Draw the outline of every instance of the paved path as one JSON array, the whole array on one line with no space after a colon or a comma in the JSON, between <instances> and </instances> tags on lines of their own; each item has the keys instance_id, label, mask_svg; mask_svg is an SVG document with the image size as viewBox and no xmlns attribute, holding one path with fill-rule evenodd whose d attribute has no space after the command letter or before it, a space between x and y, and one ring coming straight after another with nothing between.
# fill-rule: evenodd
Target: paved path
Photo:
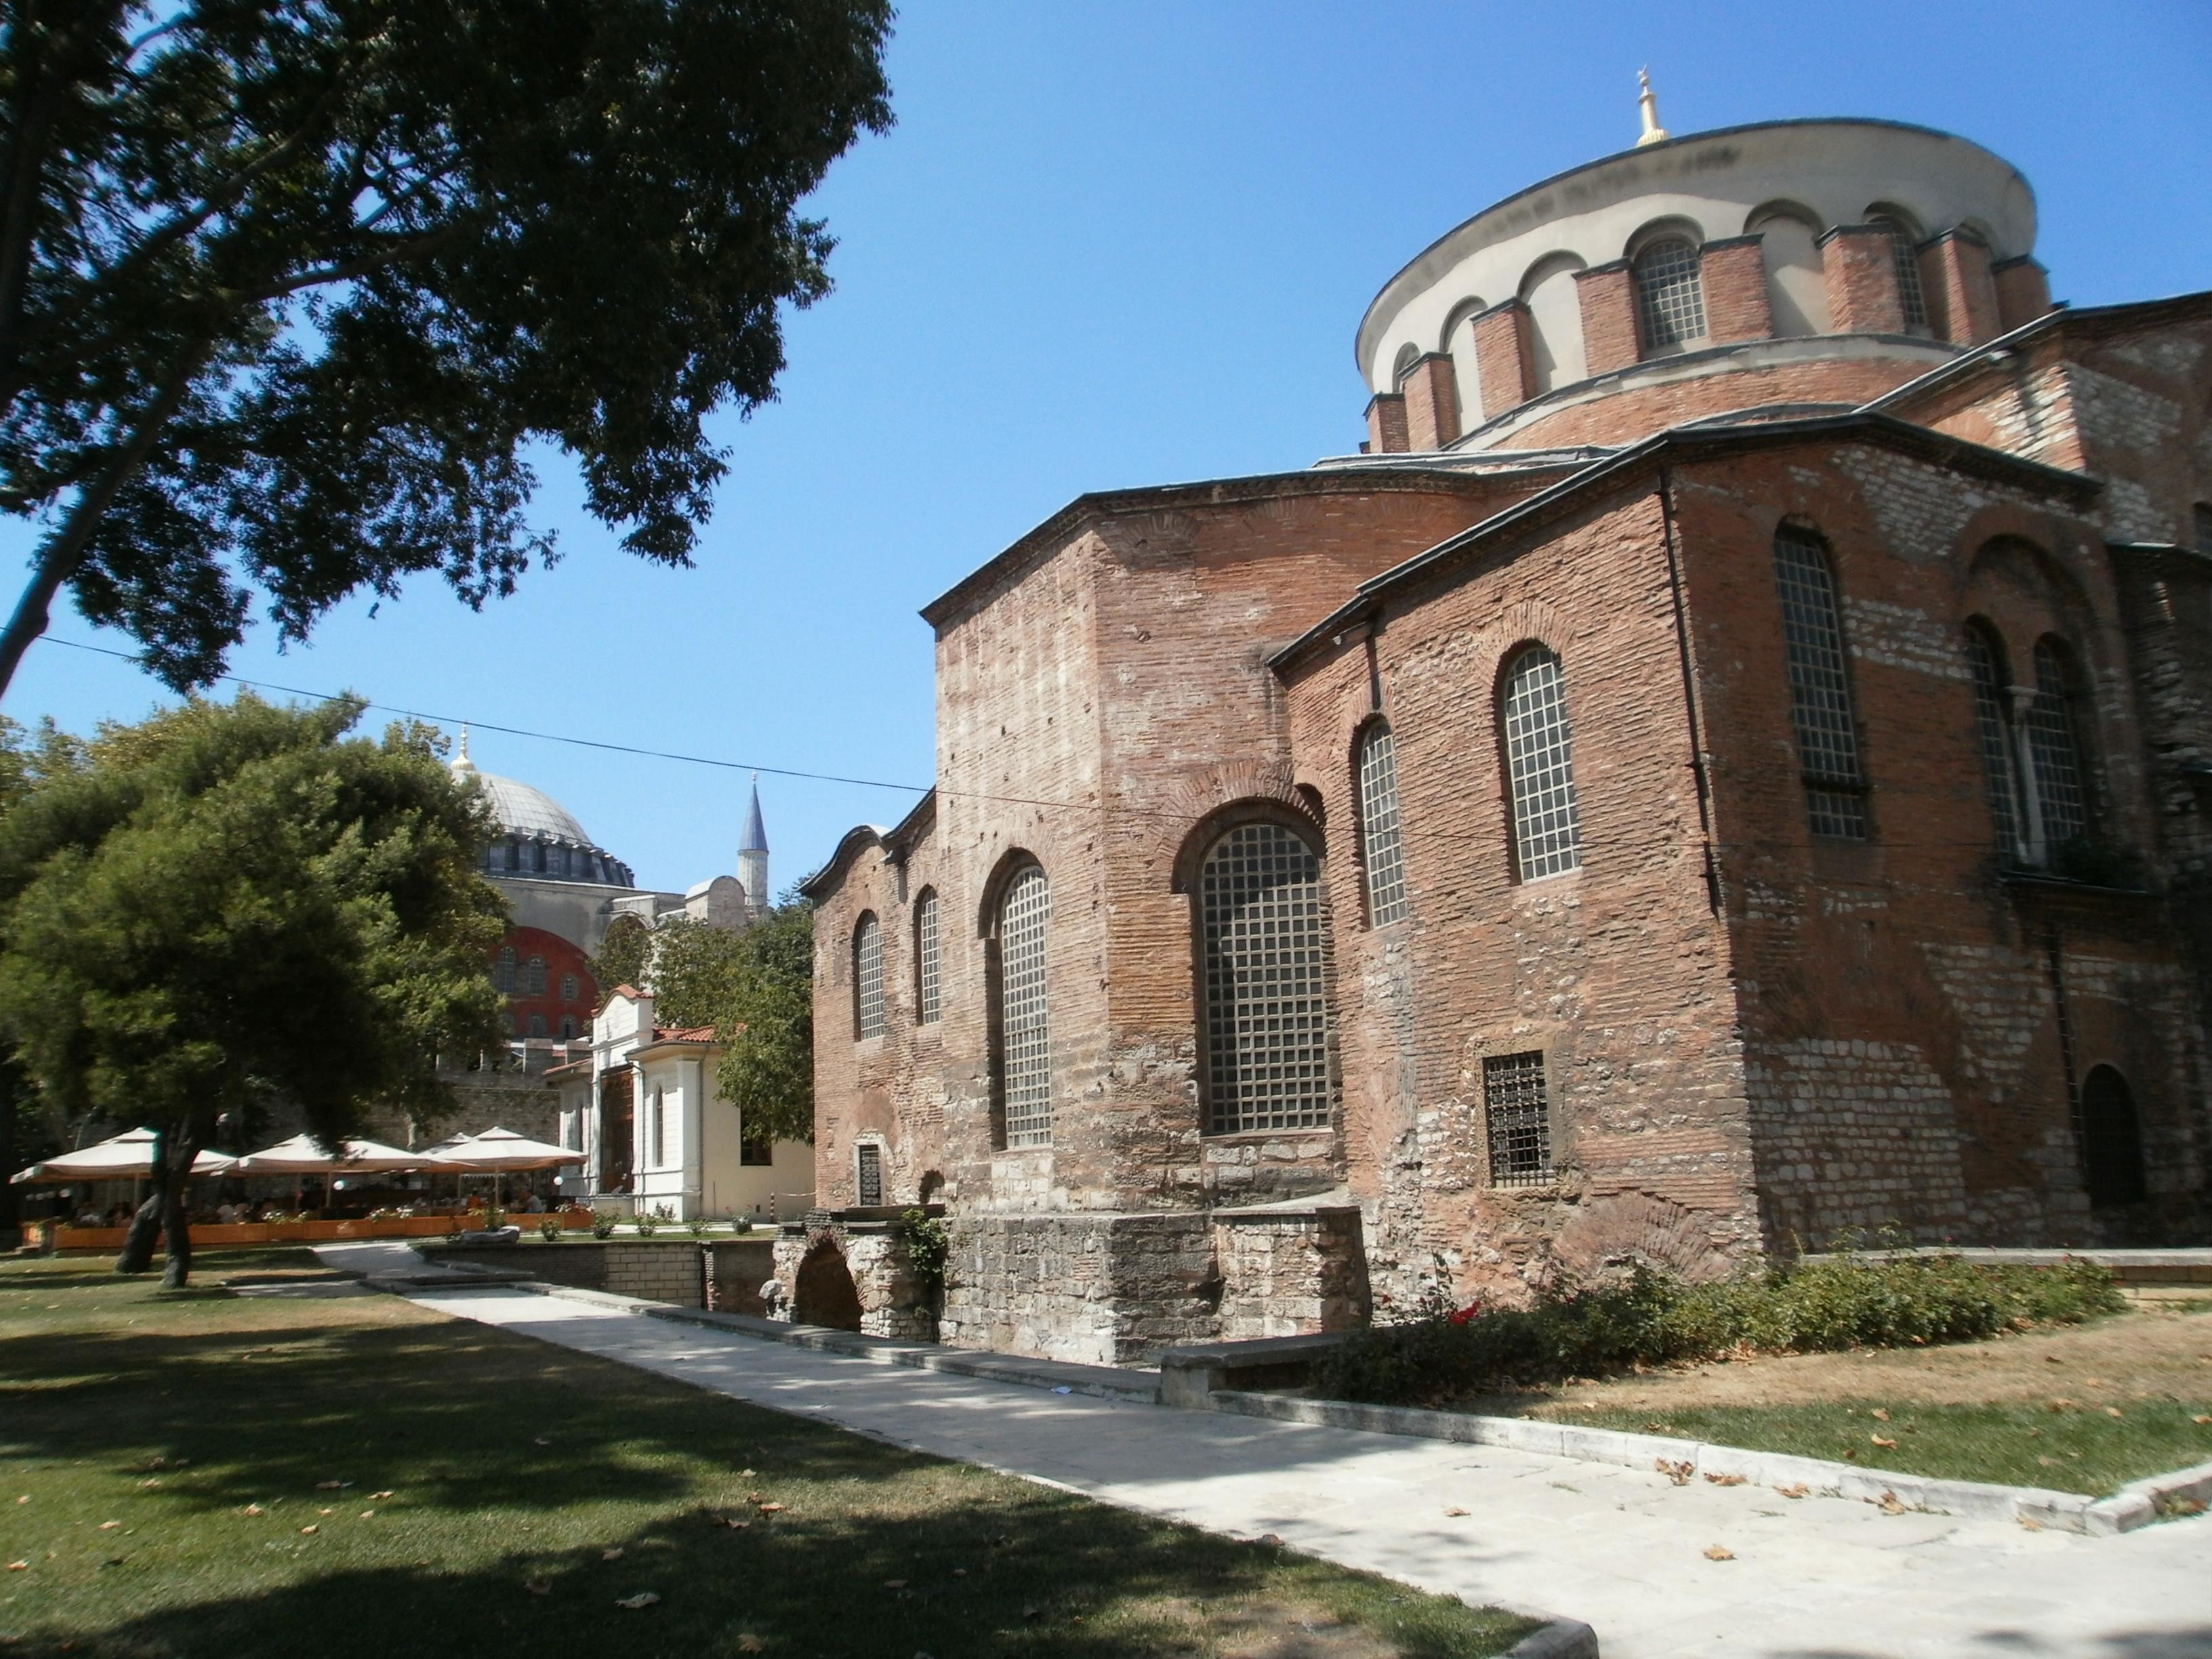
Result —
<instances>
[{"instance_id":1,"label":"paved path","mask_svg":"<svg viewBox=\"0 0 2212 1659\"><path fill-rule=\"evenodd\" d=\"M1835 1499L1786 1500L1762 1488L1674 1487L1662 1475L1540 1455L1074 1397L808 1352L572 1300L503 1289L423 1286L410 1292L427 1305L922 1450L1066 1486L1107 1501L1239 1536L1273 1532L1301 1550L1448 1594L1588 1620L1608 1659L1686 1655L1844 1659L1863 1656L2010 1659L2212 1659L2212 1516L2102 1540L1925 1515L1884 1516L1870 1505ZM1732 1561L1705 1559L1714 1544L1735 1553Z\"/></svg>"}]
</instances>

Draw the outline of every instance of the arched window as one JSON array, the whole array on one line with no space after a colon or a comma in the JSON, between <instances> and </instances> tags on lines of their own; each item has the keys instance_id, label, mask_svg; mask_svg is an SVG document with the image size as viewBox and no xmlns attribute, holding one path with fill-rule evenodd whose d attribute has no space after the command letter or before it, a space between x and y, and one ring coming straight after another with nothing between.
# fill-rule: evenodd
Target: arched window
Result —
<instances>
[{"instance_id":1,"label":"arched window","mask_svg":"<svg viewBox=\"0 0 2212 1659\"><path fill-rule=\"evenodd\" d=\"M504 994L514 994L517 988L517 954L512 947L502 947L495 958L494 975L495 989Z\"/></svg>"},{"instance_id":2,"label":"arched window","mask_svg":"<svg viewBox=\"0 0 2212 1659\"><path fill-rule=\"evenodd\" d=\"M532 1014L528 1018L526 1036L535 1038L544 1038L549 1035L548 1023L543 1014Z\"/></svg>"},{"instance_id":3,"label":"arched window","mask_svg":"<svg viewBox=\"0 0 2212 1659\"><path fill-rule=\"evenodd\" d=\"M2002 647L1985 626L1975 622L1966 629L1966 647L1973 683L1978 738L1993 827L2000 854L2008 861L2021 855L2019 789Z\"/></svg>"},{"instance_id":4,"label":"arched window","mask_svg":"<svg viewBox=\"0 0 2212 1659\"><path fill-rule=\"evenodd\" d=\"M1869 222L1883 228L1889 237L1896 282L1905 325L1909 330L1927 330L1930 325L1917 259L1917 233L1897 214L1876 212Z\"/></svg>"},{"instance_id":5,"label":"arched window","mask_svg":"<svg viewBox=\"0 0 2212 1659\"><path fill-rule=\"evenodd\" d=\"M544 995L547 986L547 965L543 956L533 956L527 960L523 971L522 984L524 994L531 995Z\"/></svg>"},{"instance_id":6,"label":"arched window","mask_svg":"<svg viewBox=\"0 0 2212 1659\"><path fill-rule=\"evenodd\" d=\"M578 976L572 973L564 973L560 979L560 999L565 1002L573 1002L579 997L580 987Z\"/></svg>"},{"instance_id":7,"label":"arched window","mask_svg":"<svg viewBox=\"0 0 2212 1659\"><path fill-rule=\"evenodd\" d=\"M1049 1146L1052 1139L1051 1070L1046 967L1050 896L1046 874L1034 864L1026 866L1006 884L998 902L991 959L994 981L995 1095L1006 1146Z\"/></svg>"},{"instance_id":8,"label":"arched window","mask_svg":"<svg viewBox=\"0 0 2212 1659\"><path fill-rule=\"evenodd\" d=\"M544 873L548 870L548 848L544 842L532 842L531 867L534 872Z\"/></svg>"},{"instance_id":9,"label":"arched window","mask_svg":"<svg viewBox=\"0 0 2212 1659\"><path fill-rule=\"evenodd\" d=\"M1776 533L1773 548L1783 620L1793 717L1811 826L1814 834L1859 840L1866 834L1864 783L1858 755L1836 592L1825 541L1813 531L1785 524Z\"/></svg>"},{"instance_id":10,"label":"arched window","mask_svg":"<svg viewBox=\"0 0 2212 1659\"><path fill-rule=\"evenodd\" d=\"M1671 236L1648 244L1634 257L1633 273L1645 353L1653 354L1674 350L1705 338L1707 331L1701 286L1698 249L1687 240Z\"/></svg>"},{"instance_id":11,"label":"arched window","mask_svg":"<svg viewBox=\"0 0 2212 1659\"><path fill-rule=\"evenodd\" d=\"M574 1042L579 1035L579 1023L572 1015L562 1018L558 1029L560 1039L564 1042Z\"/></svg>"},{"instance_id":12,"label":"arched window","mask_svg":"<svg viewBox=\"0 0 2212 1659\"><path fill-rule=\"evenodd\" d=\"M914 909L916 1022L921 1024L935 1024L940 1018L940 969L941 951L939 898L933 889L926 889L917 896Z\"/></svg>"},{"instance_id":13,"label":"arched window","mask_svg":"<svg viewBox=\"0 0 2212 1659\"><path fill-rule=\"evenodd\" d=\"M2081 1147L2087 1194L2093 1209L2138 1203L2147 1197L2146 1171L2138 1119L2130 1090L2122 1076L2112 1067L2101 1065L2091 1069L2080 1091Z\"/></svg>"},{"instance_id":14,"label":"arched window","mask_svg":"<svg viewBox=\"0 0 2212 1659\"><path fill-rule=\"evenodd\" d=\"M887 1029L884 998L882 934L879 921L872 913L864 913L856 927L853 946L855 1038L864 1041L882 1036Z\"/></svg>"},{"instance_id":15,"label":"arched window","mask_svg":"<svg viewBox=\"0 0 2212 1659\"><path fill-rule=\"evenodd\" d=\"M1526 882L1580 867L1578 802L1573 774L1571 736L1559 658L1547 647L1535 644L1513 658L1504 677L1500 702L1500 726L1512 816L1513 849L1516 878Z\"/></svg>"},{"instance_id":16,"label":"arched window","mask_svg":"<svg viewBox=\"0 0 2212 1659\"><path fill-rule=\"evenodd\" d=\"M1358 764L1360 840L1370 926L1383 927L1401 920L1407 913L1393 733L1387 725L1377 723L1369 727L1360 739Z\"/></svg>"},{"instance_id":17,"label":"arched window","mask_svg":"<svg viewBox=\"0 0 2212 1659\"><path fill-rule=\"evenodd\" d=\"M2034 649L2035 687L2027 719L2031 760L2046 857L2055 857L2061 848L2088 830L2090 822L2089 804L2081 753L2075 676L2069 653L2058 641L2046 635Z\"/></svg>"},{"instance_id":18,"label":"arched window","mask_svg":"<svg viewBox=\"0 0 2212 1659\"><path fill-rule=\"evenodd\" d=\"M1420 354L1417 346L1409 343L1401 346L1394 361L1392 379L1394 390L1401 388L1406 379L1419 359Z\"/></svg>"},{"instance_id":19,"label":"arched window","mask_svg":"<svg viewBox=\"0 0 2212 1659\"><path fill-rule=\"evenodd\" d=\"M1239 825L1217 840L1202 861L1199 887L1207 1131L1214 1133L1326 1127L1332 1092L1323 966L1323 918L1318 856L1301 836L1271 820Z\"/></svg>"}]
</instances>

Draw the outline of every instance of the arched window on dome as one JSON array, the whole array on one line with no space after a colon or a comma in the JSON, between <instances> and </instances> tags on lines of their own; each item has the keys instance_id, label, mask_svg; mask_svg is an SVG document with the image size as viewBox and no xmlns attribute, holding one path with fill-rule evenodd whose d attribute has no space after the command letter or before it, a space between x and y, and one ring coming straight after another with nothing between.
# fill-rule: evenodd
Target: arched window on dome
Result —
<instances>
[{"instance_id":1,"label":"arched window on dome","mask_svg":"<svg viewBox=\"0 0 2212 1659\"><path fill-rule=\"evenodd\" d=\"M1669 235L1649 242L1634 256L1632 266L1644 356L1670 354L1705 340L1707 331L1698 246L1686 238Z\"/></svg>"},{"instance_id":2,"label":"arched window on dome","mask_svg":"<svg viewBox=\"0 0 2212 1659\"><path fill-rule=\"evenodd\" d=\"M1408 343L1401 346L1394 361L1392 379L1394 390L1401 389L1407 377L1419 360L1420 352L1415 344Z\"/></svg>"},{"instance_id":3,"label":"arched window on dome","mask_svg":"<svg viewBox=\"0 0 2212 1659\"><path fill-rule=\"evenodd\" d=\"M1919 231L1904 210L1879 203L1868 210L1867 222L1881 228L1888 234L1903 321L1908 332L1929 332L1930 322L1918 261Z\"/></svg>"},{"instance_id":4,"label":"arched window on dome","mask_svg":"<svg viewBox=\"0 0 2212 1659\"><path fill-rule=\"evenodd\" d=\"M579 1028L577 1020L572 1016L565 1016L561 1019L558 1029L560 1039L564 1042L572 1042L577 1038Z\"/></svg>"},{"instance_id":5,"label":"arched window on dome","mask_svg":"<svg viewBox=\"0 0 2212 1659\"><path fill-rule=\"evenodd\" d=\"M529 958L525 965L522 976L522 988L525 994L541 997L545 992L547 985L547 963L542 956L534 955Z\"/></svg>"},{"instance_id":6,"label":"arched window on dome","mask_svg":"<svg viewBox=\"0 0 2212 1659\"><path fill-rule=\"evenodd\" d=\"M853 946L855 1038L862 1042L883 1036L887 1030L884 994L882 933L880 923L873 913L864 913L856 927Z\"/></svg>"},{"instance_id":7,"label":"arched window on dome","mask_svg":"<svg viewBox=\"0 0 2212 1659\"><path fill-rule=\"evenodd\" d=\"M517 952L512 947L501 947L495 958L494 975L495 989L503 994L513 994L517 990Z\"/></svg>"},{"instance_id":8,"label":"arched window on dome","mask_svg":"<svg viewBox=\"0 0 2212 1659\"><path fill-rule=\"evenodd\" d=\"M580 986L579 977L574 973L564 973L560 979L560 999L565 1002L572 1002L577 1000L580 994Z\"/></svg>"}]
</instances>

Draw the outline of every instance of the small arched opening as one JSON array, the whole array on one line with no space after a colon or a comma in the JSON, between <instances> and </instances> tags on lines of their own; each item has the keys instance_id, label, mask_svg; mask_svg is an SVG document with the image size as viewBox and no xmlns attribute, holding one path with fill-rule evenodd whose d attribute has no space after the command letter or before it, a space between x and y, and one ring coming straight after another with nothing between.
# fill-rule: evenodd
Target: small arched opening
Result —
<instances>
[{"instance_id":1,"label":"small arched opening","mask_svg":"<svg viewBox=\"0 0 2212 1659\"><path fill-rule=\"evenodd\" d=\"M2114 1067L2101 1064L2090 1071L2081 1085L2080 1100L2084 1184L2093 1210L2139 1204L2147 1198L2147 1181L2139 1120L2130 1091L2124 1078Z\"/></svg>"},{"instance_id":2,"label":"small arched opening","mask_svg":"<svg viewBox=\"0 0 2212 1659\"><path fill-rule=\"evenodd\" d=\"M833 1239L823 1237L812 1247L800 1264L794 1280L793 1314L798 1322L857 1332L861 1328L861 1308L856 1287L842 1251Z\"/></svg>"}]
</instances>

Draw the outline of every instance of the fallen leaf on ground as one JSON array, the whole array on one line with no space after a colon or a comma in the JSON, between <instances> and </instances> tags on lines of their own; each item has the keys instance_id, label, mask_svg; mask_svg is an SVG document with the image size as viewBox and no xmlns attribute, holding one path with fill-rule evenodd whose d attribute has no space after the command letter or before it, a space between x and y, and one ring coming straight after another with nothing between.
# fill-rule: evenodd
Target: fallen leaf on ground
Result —
<instances>
[{"instance_id":1,"label":"fallen leaf on ground","mask_svg":"<svg viewBox=\"0 0 2212 1659\"><path fill-rule=\"evenodd\" d=\"M392 1490L383 1490L370 1493L372 1500L383 1500L391 1498L395 1495Z\"/></svg>"},{"instance_id":2,"label":"fallen leaf on ground","mask_svg":"<svg viewBox=\"0 0 2212 1659\"><path fill-rule=\"evenodd\" d=\"M2075 1407L2077 1402L2069 1398L2057 1398L2051 1401L2047 1408L2052 1411L2062 1411Z\"/></svg>"},{"instance_id":3,"label":"fallen leaf on ground","mask_svg":"<svg viewBox=\"0 0 2212 1659\"><path fill-rule=\"evenodd\" d=\"M18 1497L15 1502L19 1504L27 1504L30 1500L29 1495L26 1494Z\"/></svg>"},{"instance_id":4,"label":"fallen leaf on ground","mask_svg":"<svg viewBox=\"0 0 2212 1659\"><path fill-rule=\"evenodd\" d=\"M257 1504L250 1503L243 1508L241 1512L247 1516L260 1516L265 1512L262 1506Z\"/></svg>"},{"instance_id":5,"label":"fallen leaf on ground","mask_svg":"<svg viewBox=\"0 0 2212 1659\"><path fill-rule=\"evenodd\" d=\"M742 1633L737 1638L736 1646L738 1652L749 1654L757 1654L765 1651L765 1645L761 1638L750 1633Z\"/></svg>"},{"instance_id":6,"label":"fallen leaf on ground","mask_svg":"<svg viewBox=\"0 0 2212 1659\"><path fill-rule=\"evenodd\" d=\"M2212 1414L2197 1414L2192 1417L2192 1422L2200 1425L2212 1425ZM19 1499L18 1503L28 1500L23 1499Z\"/></svg>"},{"instance_id":7,"label":"fallen leaf on ground","mask_svg":"<svg viewBox=\"0 0 2212 1659\"><path fill-rule=\"evenodd\" d=\"M534 1443L539 1446L550 1446L552 1443L549 1438L539 1437L534 1438Z\"/></svg>"},{"instance_id":8,"label":"fallen leaf on ground","mask_svg":"<svg viewBox=\"0 0 2212 1659\"><path fill-rule=\"evenodd\" d=\"M319 1525L310 1524L301 1528L300 1532L303 1534L313 1534L319 1532Z\"/></svg>"},{"instance_id":9,"label":"fallen leaf on ground","mask_svg":"<svg viewBox=\"0 0 2212 1659\"><path fill-rule=\"evenodd\" d=\"M1443 1513L1447 1517L1464 1517L1470 1512L1464 1508L1457 1506L1449 1506L1444 1509Z\"/></svg>"},{"instance_id":10,"label":"fallen leaf on ground","mask_svg":"<svg viewBox=\"0 0 2212 1659\"><path fill-rule=\"evenodd\" d=\"M2047 1455L2039 1455L2037 1462L2042 1467L2062 1467L2063 1460Z\"/></svg>"},{"instance_id":11,"label":"fallen leaf on ground","mask_svg":"<svg viewBox=\"0 0 2212 1659\"><path fill-rule=\"evenodd\" d=\"M327 1516L334 1513L334 1508L324 1507L318 1510L318 1514Z\"/></svg>"},{"instance_id":12,"label":"fallen leaf on ground","mask_svg":"<svg viewBox=\"0 0 2212 1659\"><path fill-rule=\"evenodd\" d=\"M2025 1529L2033 1532L2039 1532L2044 1529L2043 1522L2033 1516L2022 1515L2018 1517L2020 1525Z\"/></svg>"},{"instance_id":13,"label":"fallen leaf on ground","mask_svg":"<svg viewBox=\"0 0 2212 1659\"><path fill-rule=\"evenodd\" d=\"M1667 1475L1674 1485L1679 1487L1687 1485L1693 1471L1693 1465L1687 1460L1674 1462L1662 1458L1654 1461L1656 1471Z\"/></svg>"},{"instance_id":14,"label":"fallen leaf on ground","mask_svg":"<svg viewBox=\"0 0 2212 1659\"><path fill-rule=\"evenodd\" d=\"M1708 1559L1718 1562L1735 1559L1733 1552L1720 1545L1717 1544L1707 1547L1703 1552L1704 1556Z\"/></svg>"},{"instance_id":15,"label":"fallen leaf on ground","mask_svg":"<svg viewBox=\"0 0 2212 1659\"><path fill-rule=\"evenodd\" d=\"M365 1519L373 1518L376 1512L373 1510L361 1511L359 1518Z\"/></svg>"},{"instance_id":16,"label":"fallen leaf on ground","mask_svg":"<svg viewBox=\"0 0 2212 1659\"><path fill-rule=\"evenodd\" d=\"M890 1579L884 1581L884 1588L893 1589L901 1589L906 1587L908 1580L902 1579Z\"/></svg>"},{"instance_id":17,"label":"fallen leaf on ground","mask_svg":"<svg viewBox=\"0 0 2212 1659\"><path fill-rule=\"evenodd\" d=\"M2053 1354L2046 1354L2044 1358L2046 1364L2058 1364L2063 1363L2059 1356Z\"/></svg>"},{"instance_id":18,"label":"fallen leaf on ground","mask_svg":"<svg viewBox=\"0 0 2212 1659\"><path fill-rule=\"evenodd\" d=\"M1869 1414L1875 1419L1886 1422L1890 1421L1890 1415L1885 1408L1875 1408Z\"/></svg>"},{"instance_id":19,"label":"fallen leaf on ground","mask_svg":"<svg viewBox=\"0 0 2212 1659\"><path fill-rule=\"evenodd\" d=\"M640 1610L657 1604L662 1599L654 1592L644 1591L632 1596L617 1600L615 1606L629 1610Z\"/></svg>"},{"instance_id":20,"label":"fallen leaf on ground","mask_svg":"<svg viewBox=\"0 0 2212 1659\"><path fill-rule=\"evenodd\" d=\"M1877 1501L1877 1505L1884 1514L1899 1515L1907 1512L1907 1507L1893 1491L1885 1491Z\"/></svg>"},{"instance_id":21,"label":"fallen leaf on ground","mask_svg":"<svg viewBox=\"0 0 2212 1659\"><path fill-rule=\"evenodd\" d=\"M27 1560L22 1560L19 1559L7 1564L6 1570L9 1571L27 1571L30 1564Z\"/></svg>"},{"instance_id":22,"label":"fallen leaf on ground","mask_svg":"<svg viewBox=\"0 0 2212 1659\"><path fill-rule=\"evenodd\" d=\"M786 1506L777 1502L766 1502L759 1504L759 1509L763 1514L781 1512Z\"/></svg>"},{"instance_id":23,"label":"fallen leaf on ground","mask_svg":"<svg viewBox=\"0 0 2212 1659\"><path fill-rule=\"evenodd\" d=\"M739 1478L747 1479L756 1478L757 1472L750 1468L746 1468L739 1471Z\"/></svg>"},{"instance_id":24,"label":"fallen leaf on ground","mask_svg":"<svg viewBox=\"0 0 2212 1659\"><path fill-rule=\"evenodd\" d=\"M2099 1388L2107 1386L2106 1380L2099 1377L2091 1377L2085 1379L2086 1387Z\"/></svg>"},{"instance_id":25,"label":"fallen leaf on ground","mask_svg":"<svg viewBox=\"0 0 2212 1659\"><path fill-rule=\"evenodd\" d=\"M160 1478L155 1477L144 1480L138 1483L142 1489L153 1489L161 1487L163 1483Z\"/></svg>"},{"instance_id":26,"label":"fallen leaf on ground","mask_svg":"<svg viewBox=\"0 0 2212 1659\"><path fill-rule=\"evenodd\" d=\"M353 1483L334 1480L315 1482L315 1491L335 1491L341 1490Z\"/></svg>"},{"instance_id":27,"label":"fallen leaf on ground","mask_svg":"<svg viewBox=\"0 0 2212 1659\"><path fill-rule=\"evenodd\" d=\"M2109 1406L2104 1408L2106 1414L2115 1419L2124 1418L2124 1413L2120 1408Z\"/></svg>"},{"instance_id":28,"label":"fallen leaf on ground","mask_svg":"<svg viewBox=\"0 0 2212 1659\"><path fill-rule=\"evenodd\" d=\"M602 1549L602 1560L611 1561L621 1559L624 1553L623 1547L615 1547Z\"/></svg>"},{"instance_id":29,"label":"fallen leaf on ground","mask_svg":"<svg viewBox=\"0 0 2212 1659\"><path fill-rule=\"evenodd\" d=\"M1790 1499L1802 1499L1809 1495L1809 1487L1802 1482L1786 1486L1777 1486L1774 1489L1778 1494Z\"/></svg>"},{"instance_id":30,"label":"fallen leaf on ground","mask_svg":"<svg viewBox=\"0 0 2212 1659\"><path fill-rule=\"evenodd\" d=\"M121 1524L118 1521L111 1520L99 1524L98 1530L111 1530L118 1528Z\"/></svg>"},{"instance_id":31,"label":"fallen leaf on ground","mask_svg":"<svg viewBox=\"0 0 2212 1659\"><path fill-rule=\"evenodd\" d=\"M1723 1486L1732 1486L1745 1484L1747 1478L1739 1474L1706 1473L1703 1477L1707 1482Z\"/></svg>"},{"instance_id":32,"label":"fallen leaf on ground","mask_svg":"<svg viewBox=\"0 0 2212 1659\"><path fill-rule=\"evenodd\" d=\"M1898 1444L1896 1440L1878 1435L1870 1435L1869 1439L1871 1443L1877 1447L1886 1449L1895 1449Z\"/></svg>"},{"instance_id":33,"label":"fallen leaf on ground","mask_svg":"<svg viewBox=\"0 0 2212 1659\"><path fill-rule=\"evenodd\" d=\"M551 1585L550 1580L540 1577L525 1581L524 1588L531 1594L541 1596L550 1595Z\"/></svg>"}]
</instances>

